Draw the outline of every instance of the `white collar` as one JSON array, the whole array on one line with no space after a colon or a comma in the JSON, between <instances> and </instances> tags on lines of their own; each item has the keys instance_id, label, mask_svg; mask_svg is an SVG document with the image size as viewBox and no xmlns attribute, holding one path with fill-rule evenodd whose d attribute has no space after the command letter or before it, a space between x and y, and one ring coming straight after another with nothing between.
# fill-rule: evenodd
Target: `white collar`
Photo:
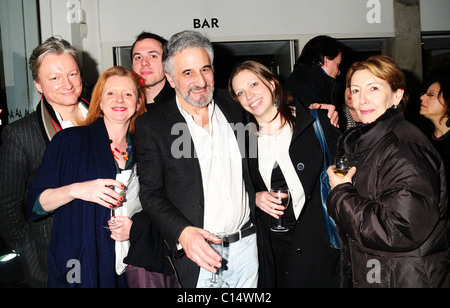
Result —
<instances>
[{"instance_id":1,"label":"white collar","mask_svg":"<svg viewBox=\"0 0 450 308\"><path fill-rule=\"evenodd\" d=\"M59 112L55 109L54 110L55 114L58 120L61 124L61 128L63 129L71 127L75 126L74 125L70 120L64 121L63 121L61 116ZM86 118L88 111L88 110L83 104L79 102L78 105L78 107L81 111L84 118Z\"/></svg>"}]
</instances>

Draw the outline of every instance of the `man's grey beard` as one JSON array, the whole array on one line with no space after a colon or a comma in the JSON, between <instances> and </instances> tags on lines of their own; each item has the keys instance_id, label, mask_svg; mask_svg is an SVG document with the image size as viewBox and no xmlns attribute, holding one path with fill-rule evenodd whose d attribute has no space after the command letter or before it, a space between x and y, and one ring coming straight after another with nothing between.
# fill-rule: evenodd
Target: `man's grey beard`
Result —
<instances>
[{"instance_id":1,"label":"man's grey beard","mask_svg":"<svg viewBox=\"0 0 450 308\"><path fill-rule=\"evenodd\" d=\"M201 108L202 107L204 107L209 104L212 100L213 99L214 87L211 87L208 83L207 87L210 87L210 91L208 96L201 95L199 101L196 101L189 95L191 91L191 89L190 89L185 97L182 96L176 88L176 90L177 94L181 97L187 102L193 106Z\"/></svg>"}]
</instances>

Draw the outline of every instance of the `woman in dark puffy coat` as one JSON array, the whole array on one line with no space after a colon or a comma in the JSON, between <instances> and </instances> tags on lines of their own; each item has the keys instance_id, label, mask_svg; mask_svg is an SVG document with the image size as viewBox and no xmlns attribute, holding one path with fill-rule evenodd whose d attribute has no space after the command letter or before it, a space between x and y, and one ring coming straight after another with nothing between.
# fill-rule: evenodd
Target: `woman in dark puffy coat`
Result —
<instances>
[{"instance_id":1,"label":"woman in dark puffy coat","mask_svg":"<svg viewBox=\"0 0 450 308\"><path fill-rule=\"evenodd\" d=\"M366 60L353 64L347 75L347 83L351 87L353 104L363 125L347 130L338 143L338 151L357 160L356 166L344 178L334 174L331 166L327 171L332 189L327 204L329 212L337 224L342 246L341 264L342 268L342 287L450 287L449 266L449 251L447 233L449 227L448 214L447 190L444 166L441 158L429 141L417 128L404 119L401 103L404 98L405 78L398 66L388 56L375 56Z\"/></svg>"}]
</instances>

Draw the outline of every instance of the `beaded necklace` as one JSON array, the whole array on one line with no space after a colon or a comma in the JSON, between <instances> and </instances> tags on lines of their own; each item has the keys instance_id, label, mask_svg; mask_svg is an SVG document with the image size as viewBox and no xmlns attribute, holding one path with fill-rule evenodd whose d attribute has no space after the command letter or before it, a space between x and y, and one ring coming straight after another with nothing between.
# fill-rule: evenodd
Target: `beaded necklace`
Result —
<instances>
[{"instance_id":1,"label":"beaded necklace","mask_svg":"<svg viewBox=\"0 0 450 308\"><path fill-rule=\"evenodd\" d=\"M116 146L113 151L112 149L111 151L113 155L113 156L116 160L120 160L120 158L116 155L116 151L119 154L121 154L124 161L127 161L129 158L129 154L131 151L131 144L130 144L128 136L127 137L127 142L126 140L127 146L127 147L125 151L120 151ZM111 145L113 141L110 139L109 138L109 142Z\"/></svg>"}]
</instances>

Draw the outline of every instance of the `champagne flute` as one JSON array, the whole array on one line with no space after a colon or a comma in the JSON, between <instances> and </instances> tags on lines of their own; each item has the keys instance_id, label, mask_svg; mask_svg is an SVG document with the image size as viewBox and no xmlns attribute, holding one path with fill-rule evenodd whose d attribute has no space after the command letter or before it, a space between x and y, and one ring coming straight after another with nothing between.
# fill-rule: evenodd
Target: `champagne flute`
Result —
<instances>
[{"instance_id":1,"label":"champagne flute","mask_svg":"<svg viewBox=\"0 0 450 308\"><path fill-rule=\"evenodd\" d=\"M284 208L285 211L288 206L290 201L290 194L289 189L285 188L278 188L276 189L271 189L270 192L271 195L281 201L281 204ZM277 223L277 226L273 227L271 227L271 231L276 232L286 232L290 229L282 225L282 216L280 216Z\"/></svg>"},{"instance_id":2,"label":"champagne flute","mask_svg":"<svg viewBox=\"0 0 450 308\"><path fill-rule=\"evenodd\" d=\"M222 268L215 268L217 269L216 273L212 273L212 277L206 280L205 285L209 288L226 288L230 286L223 280L221 273L224 272ZM208 239L208 244L221 256L222 260L222 265L223 267L223 262L224 244L226 240L226 235L223 233L215 233L214 235L222 241L218 244L214 243L216 242L210 241Z\"/></svg>"},{"instance_id":3,"label":"champagne flute","mask_svg":"<svg viewBox=\"0 0 450 308\"><path fill-rule=\"evenodd\" d=\"M110 229L110 224L112 224L116 223L115 218L114 220L115 214L115 210L120 207L123 206L123 202L125 202L125 194L126 188L122 183L122 187L120 188L113 186L108 187L115 191L118 193L119 193L122 198L122 200L119 200L116 204L112 205L111 209L110 210L110 216L108 220L104 223L103 227L107 229Z\"/></svg>"},{"instance_id":4,"label":"champagne flute","mask_svg":"<svg viewBox=\"0 0 450 308\"><path fill-rule=\"evenodd\" d=\"M345 157L337 157L335 161L333 172L337 175L341 177L344 177L348 172L356 163L353 159Z\"/></svg>"}]
</instances>

